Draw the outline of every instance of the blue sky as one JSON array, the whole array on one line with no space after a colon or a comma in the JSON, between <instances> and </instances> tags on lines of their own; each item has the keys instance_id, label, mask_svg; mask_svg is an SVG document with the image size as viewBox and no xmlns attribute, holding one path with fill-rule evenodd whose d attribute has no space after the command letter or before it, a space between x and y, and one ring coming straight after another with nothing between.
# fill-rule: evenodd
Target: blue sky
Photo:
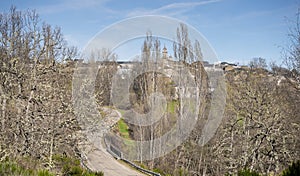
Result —
<instances>
[{"instance_id":1,"label":"blue sky","mask_svg":"<svg viewBox=\"0 0 300 176\"><path fill-rule=\"evenodd\" d=\"M54 26L60 26L68 42L82 49L93 36L106 27L121 20L132 17L144 15L162 15L179 19L194 27L203 34L217 53L221 61L238 62L245 65L251 58L258 57L262 57L267 59L267 61L276 61L279 65L282 61L281 48L289 42L287 36L289 24L286 18L293 20L300 4L300 0L196 0L175 1L167 0L153 0L149 1L135 0L55 0L48 1L31 0L8 0L0 2L0 12L8 11L10 5L15 5L19 10L36 9L42 20Z\"/></svg>"}]
</instances>

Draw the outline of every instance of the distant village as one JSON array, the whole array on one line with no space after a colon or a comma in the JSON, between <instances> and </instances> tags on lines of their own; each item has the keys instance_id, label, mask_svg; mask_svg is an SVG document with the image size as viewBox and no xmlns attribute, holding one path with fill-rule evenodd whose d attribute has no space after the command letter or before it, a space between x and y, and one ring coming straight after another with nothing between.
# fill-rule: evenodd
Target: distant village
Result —
<instances>
[{"instance_id":1,"label":"distant village","mask_svg":"<svg viewBox=\"0 0 300 176\"><path fill-rule=\"evenodd\" d=\"M210 63L207 61L202 61L203 66L207 71L218 70L222 70L226 72L228 71L239 70L246 70L251 69L247 66L242 66L232 63L221 61L214 63ZM136 61L116 61L119 66L120 69L128 69L132 68L132 67L135 62ZM164 47L162 53L162 58L167 61L170 62L175 62L171 55L168 55L168 52L166 47ZM86 64L84 59L76 59L67 61L68 62L82 63L83 64L82 66ZM106 61L97 61L95 62L100 64L98 65L104 64L102 63ZM164 66L167 67L168 67L168 65Z\"/></svg>"}]
</instances>

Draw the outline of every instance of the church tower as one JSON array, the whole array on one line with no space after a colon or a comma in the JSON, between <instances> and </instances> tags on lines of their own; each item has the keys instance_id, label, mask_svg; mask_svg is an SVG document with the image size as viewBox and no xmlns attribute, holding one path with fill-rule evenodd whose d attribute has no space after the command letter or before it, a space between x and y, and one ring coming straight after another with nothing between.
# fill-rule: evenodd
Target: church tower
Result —
<instances>
[{"instance_id":1,"label":"church tower","mask_svg":"<svg viewBox=\"0 0 300 176\"><path fill-rule=\"evenodd\" d=\"M166 46L164 46L162 53L163 54L163 58L166 59L168 58L168 52Z\"/></svg>"}]
</instances>

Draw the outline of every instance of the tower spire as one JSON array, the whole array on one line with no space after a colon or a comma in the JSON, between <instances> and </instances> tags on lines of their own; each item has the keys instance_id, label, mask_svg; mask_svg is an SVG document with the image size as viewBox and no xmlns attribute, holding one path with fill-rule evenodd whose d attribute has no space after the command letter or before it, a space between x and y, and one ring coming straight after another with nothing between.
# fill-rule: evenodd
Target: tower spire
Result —
<instances>
[{"instance_id":1,"label":"tower spire","mask_svg":"<svg viewBox=\"0 0 300 176\"><path fill-rule=\"evenodd\" d=\"M165 57L165 60L168 56L168 52L166 47L164 43L164 47L162 52L163 56L164 59Z\"/></svg>"}]
</instances>

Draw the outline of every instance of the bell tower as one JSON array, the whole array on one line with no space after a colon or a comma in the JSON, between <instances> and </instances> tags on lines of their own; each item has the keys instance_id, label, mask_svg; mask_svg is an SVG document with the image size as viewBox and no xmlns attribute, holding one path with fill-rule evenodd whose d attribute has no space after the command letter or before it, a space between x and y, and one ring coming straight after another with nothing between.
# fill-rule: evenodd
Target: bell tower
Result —
<instances>
[{"instance_id":1,"label":"bell tower","mask_svg":"<svg viewBox=\"0 0 300 176\"><path fill-rule=\"evenodd\" d=\"M169 58L168 57L168 52L166 47L165 44L162 52L164 60L165 59Z\"/></svg>"}]
</instances>

